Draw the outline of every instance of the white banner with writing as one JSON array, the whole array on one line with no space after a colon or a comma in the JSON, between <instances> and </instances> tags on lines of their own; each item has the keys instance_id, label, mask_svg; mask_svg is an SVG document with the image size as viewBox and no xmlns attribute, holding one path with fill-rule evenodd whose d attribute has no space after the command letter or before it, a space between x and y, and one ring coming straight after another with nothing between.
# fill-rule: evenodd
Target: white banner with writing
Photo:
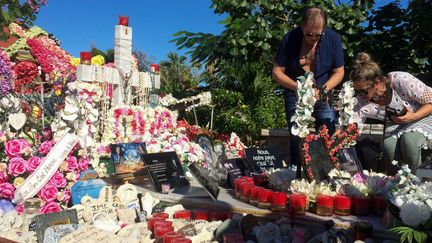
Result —
<instances>
[{"instance_id":1,"label":"white banner with writing","mask_svg":"<svg viewBox=\"0 0 432 243\"><path fill-rule=\"evenodd\" d=\"M67 133L56 143L48 154L45 158L37 168L25 181L21 186L16 189L14 196L13 203L17 204L29 198L31 198L39 192L48 182L77 143L78 142L78 138L75 134Z\"/></svg>"}]
</instances>

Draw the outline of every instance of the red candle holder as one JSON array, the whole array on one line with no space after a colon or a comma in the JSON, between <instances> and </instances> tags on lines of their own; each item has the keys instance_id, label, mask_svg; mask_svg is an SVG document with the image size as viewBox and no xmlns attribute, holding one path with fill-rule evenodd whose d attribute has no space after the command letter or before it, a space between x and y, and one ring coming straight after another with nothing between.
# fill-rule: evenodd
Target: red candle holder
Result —
<instances>
[{"instance_id":1,"label":"red candle holder","mask_svg":"<svg viewBox=\"0 0 432 243\"><path fill-rule=\"evenodd\" d=\"M91 52L80 52L80 63L83 64L89 65L91 64L92 54Z\"/></svg>"},{"instance_id":2,"label":"red candle holder","mask_svg":"<svg viewBox=\"0 0 432 243\"><path fill-rule=\"evenodd\" d=\"M180 219L191 220L191 211L189 210L181 210L174 213L174 218L176 219Z\"/></svg>"},{"instance_id":3,"label":"red candle holder","mask_svg":"<svg viewBox=\"0 0 432 243\"><path fill-rule=\"evenodd\" d=\"M343 195L336 195L334 199L334 213L338 215L346 216L351 214L351 197Z\"/></svg>"},{"instance_id":4,"label":"red candle holder","mask_svg":"<svg viewBox=\"0 0 432 243\"><path fill-rule=\"evenodd\" d=\"M334 197L326 195L318 195L317 198L317 214L319 215L326 216L330 216L333 214L334 208Z\"/></svg>"},{"instance_id":5,"label":"red candle holder","mask_svg":"<svg viewBox=\"0 0 432 243\"><path fill-rule=\"evenodd\" d=\"M240 187L241 183L245 181L245 180L241 178L238 178L234 180L235 193L235 197L238 198L240 198Z\"/></svg>"},{"instance_id":6,"label":"red candle holder","mask_svg":"<svg viewBox=\"0 0 432 243\"><path fill-rule=\"evenodd\" d=\"M382 216L384 213L387 207L387 204L384 197L382 196L377 195L372 197L372 211L375 215L380 216Z\"/></svg>"},{"instance_id":7,"label":"red candle holder","mask_svg":"<svg viewBox=\"0 0 432 243\"><path fill-rule=\"evenodd\" d=\"M258 207L261 208L267 209L271 209L271 203L273 192L272 190L266 189L262 189L264 190L260 190L259 195Z\"/></svg>"},{"instance_id":8,"label":"red candle holder","mask_svg":"<svg viewBox=\"0 0 432 243\"><path fill-rule=\"evenodd\" d=\"M287 194L283 192L274 192L272 196L272 198L271 209L274 211L285 211L286 209L287 198Z\"/></svg>"},{"instance_id":9,"label":"red candle holder","mask_svg":"<svg viewBox=\"0 0 432 243\"><path fill-rule=\"evenodd\" d=\"M159 72L159 65L157 64L150 64L150 72L157 72L155 73Z\"/></svg>"},{"instance_id":10,"label":"red candle holder","mask_svg":"<svg viewBox=\"0 0 432 243\"><path fill-rule=\"evenodd\" d=\"M246 202L244 203L249 203L252 194L252 190L255 186L255 185L248 182L244 184L242 184L241 191L241 201Z\"/></svg>"},{"instance_id":11,"label":"red candle holder","mask_svg":"<svg viewBox=\"0 0 432 243\"><path fill-rule=\"evenodd\" d=\"M154 226L157 221L165 221L165 219L164 218L156 217L152 217L150 218L149 218L147 223L148 227L149 230L153 232L154 230Z\"/></svg>"},{"instance_id":12,"label":"red candle holder","mask_svg":"<svg viewBox=\"0 0 432 243\"><path fill-rule=\"evenodd\" d=\"M166 243L172 243L174 239L184 238L183 237L183 235L175 232L169 232L164 235L164 239L163 242Z\"/></svg>"},{"instance_id":13,"label":"red candle holder","mask_svg":"<svg viewBox=\"0 0 432 243\"><path fill-rule=\"evenodd\" d=\"M295 214L305 214L306 212L306 204L307 198L305 195L301 194L291 194L290 197L290 206L294 211Z\"/></svg>"},{"instance_id":14,"label":"red candle holder","mask_svg":"<svg viewBox=\"0 0 432 243\"><path fill-rule=\"evenodd\" d=\"M171 226L158 226L160 227L155 227L154 232L155 237L156 241L162 241L165 234L169 233L174 231L174 228Z\"/></svg>"},{"instance_id":15,"label":"red candle holder","mask_svg":"<svg viewBox=\"0 0 432 243\"><path fill-rule=\"evenodd\" d=\"M256 174L258 175L253 175L253 181L255 185L265 187L268 183L268 177L266 175L262 174Z\"/></svg>"},{"instance_id":16,"label":"red candle holder","mask_svg":"<svg viewBox=\"0 0 432 243\"><path fill-rule=\"evenodd\" d=\"M129 22L129 17L127 16L119 16L119 25L128 26Z\"/></svg>"},{"instance_id":17,"label":"red candle holder","mask_svg":"<svg viewBox=\"0 0 432 243\"><path fill-rule=\"evenodd\" d=\"M252 190L250 200L250 204L255 205L253 206L258 206L259 199L259 195L261 190L265 190L264 189L263 187L256 187L258 186L252 188Z\"/></svg>"},{"instance_id":18,"label":"red candle holder","mask_svg":"<svg viewBox=\"0 0 432 243\"><path fill-rule=\"evenodd\" d=\"M172 226L172 222L170 221L162 220L158 220L154 222L154 230L155 232L157 228L160 227L168 227Z\"/></svg>"},{"instance_id":19,"label":"red candle holder","mask_svg":"<svg viewBox=\"0 0 432 243\"><path fill-rule=\"evenodd\" d=\"M223 242L226 243L244 243L244 239L242 235L237 233L231 233L229 234L225 234L223 237Z\"/></svg>"},{"instance_id":20,"label":"red candle holder","mask_svg":"<svg viewBox=\"0 0 432 243\"><path fill-rule=\"evenodd\" d=\"M152 214L152 217L162 218L164 219L168 219L169 215L168 213L158 212L160 213L156 213Z\"/></svg>"},{"instance_id":21,"label":"red candle holder","mask_svg":"<svg viewBox=\"0 0 432 243\"><path fill-rule=\"evenodd\" d=\"M206 211L201 211L195 210L194 213L194 219L197 220L204 220L209 221L209 213Z\"/></svg>"},{"instance_id":22,"label":"red candle holder","mask_svg":"<svg viewBox=\"0 0 432 243\"><path fill-rule=\"evenodd\" d=\"M224 221L229 218L231 218L232 214L232 213L224 211L213 211L209 212L209 219L212 221Z\"/></svg>"},{"instance_id":23,"label":"red candle holder","mask_svg":"<svg viewBox=\"0 0 432 243\"><path fill-rule=\"evenodd\" d=\"M351 213L356 216L365 216L370 214L371 212L371 200L369 197L361 196L355 196L353 197L352 198L351 209Z\"/></svg>"},{"instance_id":24,"label":"red candle holder","mask_svg":"<svg viewBox=\"0 0 432 243\"><path fill-rule=\"evenodd\" d=\"M170 242L175 243L192 243L192 240L191 240L187 238L178 238L174 239Z\"/></svg>"}]
</instances>

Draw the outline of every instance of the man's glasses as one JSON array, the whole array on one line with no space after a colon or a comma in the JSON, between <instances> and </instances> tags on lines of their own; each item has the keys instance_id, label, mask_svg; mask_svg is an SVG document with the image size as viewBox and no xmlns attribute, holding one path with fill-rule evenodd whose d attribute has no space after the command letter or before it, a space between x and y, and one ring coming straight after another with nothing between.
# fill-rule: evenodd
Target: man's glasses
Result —
<instances>
[{"instance_id":1,"label":"man's glasses","mask_svg":"<svg viewBox=\"0 0 432 243\"><path fill-rule=\"evenodd\" d=\"M319 32L317 33L306 33L305 35L306 37L310 37L315 36L316 37L320 37L324 35L324 32L320 33Z\"/></svg>"}]
</instances>

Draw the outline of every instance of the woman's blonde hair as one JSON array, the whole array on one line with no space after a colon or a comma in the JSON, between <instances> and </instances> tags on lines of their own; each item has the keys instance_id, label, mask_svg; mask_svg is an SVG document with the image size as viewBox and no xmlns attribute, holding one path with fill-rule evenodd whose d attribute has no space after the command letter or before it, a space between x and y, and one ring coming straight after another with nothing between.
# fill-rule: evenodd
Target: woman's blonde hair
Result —
<instances>
[{"instance_id":1,"label":"woman's blonde hair","mask_svg":"<svg viewBox=\"0 0 432 243\"><path fill-rule=\"evenodd\" d=\"M380 67L379 66L376 62L372 60L371 56L367 53L366 52L362 52L357 55L356 62L356 64L354 64L353 69L350 73L350 79L354 82L374 82L378 77L382 82L387 82L387 79L383 74Z\"/></svg>"}]
</instances>

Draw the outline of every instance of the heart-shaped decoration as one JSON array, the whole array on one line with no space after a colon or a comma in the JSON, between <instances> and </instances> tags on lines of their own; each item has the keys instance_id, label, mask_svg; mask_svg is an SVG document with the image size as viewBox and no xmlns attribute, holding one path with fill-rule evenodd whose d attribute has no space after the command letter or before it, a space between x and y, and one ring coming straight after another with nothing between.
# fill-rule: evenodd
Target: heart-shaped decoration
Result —
<instances>
[{"instance_id":1,"label":"heart-shaped decoration","mask_svg":"<svg viewBox=\"0 0 432 243\"><path fill-rule=\"evenodd\" d=\"M27 117L24 113L17 113L13 114L10 114L8 118L9 123L15 130L19 130L20 129L25 125Z\"/></svg>"}]
</instances>

